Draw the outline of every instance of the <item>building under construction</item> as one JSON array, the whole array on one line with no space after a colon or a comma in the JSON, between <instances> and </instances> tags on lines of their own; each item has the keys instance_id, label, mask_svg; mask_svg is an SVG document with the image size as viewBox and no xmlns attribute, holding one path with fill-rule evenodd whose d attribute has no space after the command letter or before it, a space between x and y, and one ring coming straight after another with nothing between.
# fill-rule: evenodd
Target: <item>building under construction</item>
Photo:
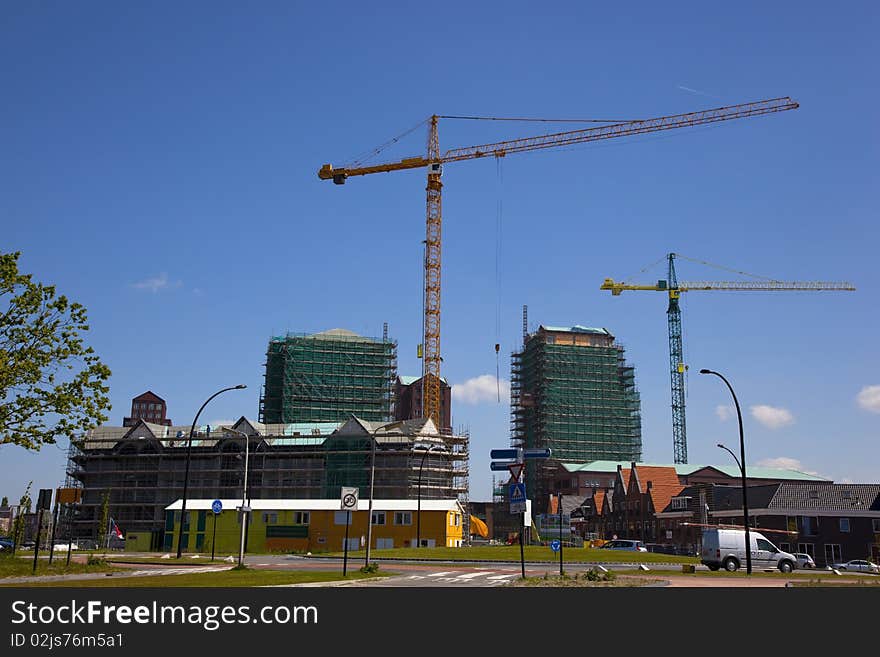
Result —
<instances>
[{"instance_id":1,"label":"building under construction","mask_svg":"<svg viewBox=\"0 0 880 657\"><path fill-rule=\"evenodd\" d=\"M553 460L579 462L595 460L641 461L641 437L640 397L635 384L634 367L626 363L623 348L607 329L578 326L567 328L540 326L536 332L525 336L523 350L512 354L511 375L511 442L514 447L551 449ZM536 461L528 461L526 470L527 494L543 509L553 480Z\"/></svg>"},{"instance_id":2,"label":"building under construction","mask_svg":"<svg viewBox=\"0 0 880 657\"><path fill-rule=\"evenodd\" d=\"M260 421L269 424L281 424L311 422L342 422L353 415L368 421L379 422L392 420L393 388L396 377L396 342L387 338L367 338L343 329L333 329L315 334L289 334L271 339L268 345L263 395L260 400Z\"/></svg>"},{"instance_id":3,"label":"building under construction","mask_svg":"<svg viewBox=\"0 0 880 657\"><path fill-rule=\"evenodd\" d=\"M249 499L339 499L341 486L359 487L361 500L370 497L371 472L374 476L373 495L375 499L457 499L467 504L469 435L441 434L430 419L372 423L352 416L346 422L267 424L240 418L231 428L248 435L247 491ZM124 533L150 534L141 544L157 550L165 545L165 507L183 496L189 427L159 425L141 421L131 427L100 427L71 442L66 485L83 488L82 500L71 523L74 538L99 538L104 530L101 526L104 506ZM245 469L244 438L239 434L225 431L225 427L201 427L193 436L187 493L190 499L241 499ZM205 523L204 512L197 522Z\"/></svg>"}]
</instances>

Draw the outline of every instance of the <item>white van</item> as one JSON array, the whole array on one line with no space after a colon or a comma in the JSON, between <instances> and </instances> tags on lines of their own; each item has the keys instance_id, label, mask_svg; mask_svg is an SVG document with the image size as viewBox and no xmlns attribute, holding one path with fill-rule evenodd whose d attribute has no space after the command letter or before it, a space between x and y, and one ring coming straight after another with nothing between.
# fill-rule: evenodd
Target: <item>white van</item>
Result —
<instances>
[{"instance_id":1,"label":"white van","mask_svg":"<svg viewBox=\"0 0 880 657\"><path fill-rule=\"evenodd\" d=\"M703 530L702 541L701 562L711 570L716 571L722 567L732 572L746 565L745 541L745 531L741 529L724 529L708 528ZM780 550L760 532L749 529L752 569L777 568L786 574L797 568L797 560L795 556Z\"/></svg>"}]
</instances>

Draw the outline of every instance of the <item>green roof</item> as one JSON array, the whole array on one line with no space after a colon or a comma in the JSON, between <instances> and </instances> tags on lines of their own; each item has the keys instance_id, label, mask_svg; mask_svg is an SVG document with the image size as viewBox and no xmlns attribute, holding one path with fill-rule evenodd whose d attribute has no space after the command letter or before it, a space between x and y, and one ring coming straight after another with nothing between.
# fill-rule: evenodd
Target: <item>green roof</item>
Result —
<instances>
[{"instance_id":1,"label":"green roof","mask_svg":"<svg viewBox=\"0 0 880 657\"><path fill-rule=\"evenodd\" d=\"M414 376L409 376L399 375L398 377L402 385L410 385L421 379L421 376L416 377ZM441 377L441 382L448 384L448 382L445 377Z\"/></svg>"},{"instance_id":2,"label":"green roof","mask_svg":"<svg viewBox=\"0 0 880 657\"><path fill-rule=\"evenodd\" d=\"M829 481L828 479L820 476L795 470L752 466L746 465L746 476L751 479L778 479L812 481ZM733 465L695 464L674 464L636 463L637 466L656 467L673 467L678 475L688 475L698 470L708 467L715 469L730 477L739 477L741 473L738 467ZM618 465L622 468L629 468L632 462L624 461L597 460L592 462L582 463L563 463L562 465L568 472L616 472Z\"/></svg>"},{"instance_id":3,"label":"green roof","mask_svg":"<svg viewBox=\"0 0 880 657\"><path fill-rule=\"evenodd\" d=\"M577 325L570 327L561 327L542 325L543 329L548 331L578 333L586 333L607 335L611 335L607 329L603 328L588 327Z\"/></svg>"}]
</instances>

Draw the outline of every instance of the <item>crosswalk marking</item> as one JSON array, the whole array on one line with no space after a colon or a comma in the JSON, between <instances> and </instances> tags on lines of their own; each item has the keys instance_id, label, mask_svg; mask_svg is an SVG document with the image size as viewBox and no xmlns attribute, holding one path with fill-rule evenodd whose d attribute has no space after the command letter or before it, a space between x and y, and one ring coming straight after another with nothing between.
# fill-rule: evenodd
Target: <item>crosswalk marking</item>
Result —
<instances>
[{"instance_id":1,"label":"crosswalk marking","mask_svg":"<svg viewBox=\"0 0 880 657\"><path fill-rule=\"evenodd\" d=\"M427 575L427 577L440 577L455 574L455 571L450 571L446 572L442 572L434 573Z\"/></svg>"},{"instance_id":2,"label":"crosswalk marking","mask_svg":"<svg viewBox=\"0 0 880 657\"><path fill-rule=\"evenodd\" d=\"M458 575L456 579L463 580L474 579L472 578L483 576L489 573L483 572L473 572L471 573L466 573Z\"/></svg>"}]
</instances>

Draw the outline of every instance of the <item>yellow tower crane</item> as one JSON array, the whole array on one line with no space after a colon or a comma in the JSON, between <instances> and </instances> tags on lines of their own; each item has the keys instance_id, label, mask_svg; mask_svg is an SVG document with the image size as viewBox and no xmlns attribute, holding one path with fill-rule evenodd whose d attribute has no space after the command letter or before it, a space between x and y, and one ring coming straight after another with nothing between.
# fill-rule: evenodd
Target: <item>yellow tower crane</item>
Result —
<instances>
[{"instance_id":1,"label":"yellow tower crane","mask_svg":"<svg viewBox=\"0 0 880 657\"><path fill-rule=\"evenodd\" d=\"M680 294L689 291L725 290L730 291L824 291L832 290L855 291L855 286L845 282L789 282L774 280L746 281L712 281L677 282L674 259L684 257L671 252L667 257L668 263L668 276L666 280L660 280L654 285L642 285L622 283L606 277L600 289L609 291L616 297L624 291L652 291L667 292L670 302L667 308L673 429L674 463L687 464L687 453L684 374L687 368L684 362L681 325Z\"/></svg>"},{"instance_id":2,"label":"yellow tower crane","mask_svg":"<svg viewBox=\"0 0 880 657\"><path fill-rule=\"evenodd\" d=\"M656 118L623 122L593 121L610 124L593 128L561 132L441 151L439 146L438 127L439 119L463 118L493 120L512 120L493 117L430 116L428 127L427 154L368 166L357 164L336 169L330 164L323 165L318 172L319 179L330 180L339 185L344 184L347 178L370 174L421 168L427 168L427 204L423 334L422 399L422 417L431 417L440 429L440 362L441 234L441 177L443 164L491 156L498 158L510 154L694 126L796 109L799 105L788 96L749 103Z\"/></svg>"}]
</instances>

